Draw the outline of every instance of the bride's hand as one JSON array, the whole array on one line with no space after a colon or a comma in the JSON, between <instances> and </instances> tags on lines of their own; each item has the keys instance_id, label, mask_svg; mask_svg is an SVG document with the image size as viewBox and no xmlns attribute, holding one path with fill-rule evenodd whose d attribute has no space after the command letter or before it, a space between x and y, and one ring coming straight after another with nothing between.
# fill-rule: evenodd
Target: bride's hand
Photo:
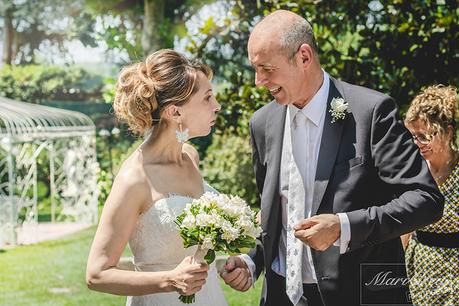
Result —
<instances>
[{"instance_id":1,"label":"bride's hand","mask_svg":"<svg viewBox=\"0 0 459 306\"><path fill-rule=\"evenodd\" d=\"M176 268L171 271L171 284L175 291L182 295L186 296L191 295L201 290L202 286L205 284L208 273L209 266L206 264L201 264L193 263L193 258L190 256L184 259Z\"/></svg>"}]
</instances>

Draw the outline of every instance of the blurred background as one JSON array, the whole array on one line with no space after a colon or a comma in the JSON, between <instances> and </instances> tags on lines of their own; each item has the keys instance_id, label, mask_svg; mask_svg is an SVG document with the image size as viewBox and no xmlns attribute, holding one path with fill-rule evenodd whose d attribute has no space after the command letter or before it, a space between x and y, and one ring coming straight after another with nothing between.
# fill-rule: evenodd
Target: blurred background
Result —
<instances>
[{"instance_id":1,"label":"blurred background","mask_svg":"<svg viewBox=\"0 0 459 306\"><path fill-rule=\"evenodd\" d=\"M439 83L458 86L459 49L458 38L458 2L445 0L339 1L313 0L307 1L215 0L123 0L1 0L0 5L0 96L18 101L84 113L95 125L95 149L98 166L93 188L97 191L99 212L104 203L121 163L142 140L129 133L126 127L115 119L111 105L117 76L123 65L142 60L150 53L162 48L172 48L192 58L198 58L210 65L214 72L213 86L222 108L215 130L210 136L192 141L200 153L203 175L210 184L222 192L240 195L256 207L257 193L253 176L247 123L254 111L271 100L268 91L254 88L254 73L248 62L246 48L249 32L259 19L270 12L279 9L291 10L305 17L313 24L319 49L322 66L331 75L345 81L377 90L392 96L399 106L401 117L411 100L423 87ZM0 251L0 305L121 305L125 298L90 292L85 288L84 277L85 261L95 228L93 226L81 232L54 241L17 247L5 245ZM51 189L49 168L37 168L35 193L38 215L49 215ZM241 294L225 289L231 305L257 305L260 284L250 292ZM7 181L6 165L0 162L0 183ZM42 217L41 222L72 221L63 214L60 220Z\"/></svg>"}]
</instances>

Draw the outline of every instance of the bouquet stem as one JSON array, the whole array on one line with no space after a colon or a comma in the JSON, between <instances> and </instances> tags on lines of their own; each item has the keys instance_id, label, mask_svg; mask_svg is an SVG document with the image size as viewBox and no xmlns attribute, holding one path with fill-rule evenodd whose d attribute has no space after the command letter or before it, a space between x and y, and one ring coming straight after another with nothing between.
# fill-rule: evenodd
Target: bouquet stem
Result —
<instances>
[{"instance_id":1,"label":"bouquet stem","mask_svg":"<svg viewBox=\"0 0 459 306\"><path fill-rule=\"evenodd\" d=\"M205 259L204 258L206 255L208 251L209 250L201 247L203 246L199 245L198 244L198 248L193 257L193 263L199 263L197 264L206 263ZM195 302L195 294L193 294L188 296L180 295L179 300L186 304L190 304Z\"/></svg>"},{"instance_id":2,"label":"bouquet stem","mask_svg":"<svg viewBox=\"0 0 459 306\"><path fill-rule=\"evenodd\" d=\"M208 251L208 249L204 248L203 249L201 245L198 245L198 248L193 257L193 263L199 263L197 264L206 263L205 259L204 258L206 255Z\"/></svg>"}]
</instances>

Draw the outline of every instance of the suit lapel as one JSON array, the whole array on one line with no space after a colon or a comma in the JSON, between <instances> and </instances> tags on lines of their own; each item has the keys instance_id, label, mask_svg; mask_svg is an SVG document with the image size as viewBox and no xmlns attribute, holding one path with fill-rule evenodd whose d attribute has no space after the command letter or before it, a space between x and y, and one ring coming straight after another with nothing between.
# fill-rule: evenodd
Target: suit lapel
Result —
<instances>
[{"instance_id":1,"label":"suit lapel","mask_svg":"<svg viewBox=\"0 0 459 306\"><path fill-rule=\"evenodd\" d=\"M267 192L265 204L262 208L262 224L270 224L268 221L271 215L273 204L278 208L279 198L279 178L284 129L287 107L278 104L274 102L273 108L269 114L266 123L265 132L266 130L266 140L268 172L266 175L264 192ZM276 213L277 209L273 212Z\"/></svg>"},{"instance_id":2,"label":"suit lapel","mask_svg":"<svg viewBox=\"0 0 459 306\"><path fill-rule=\"evenodd\" d=\"M342 97L341 93L337 90L338 81L330 77L330 86L323 130L319 152L318 161L314 185L313 201L311 215L315 215L316 214L321 202L328 184L331 173L335 163L342 136L343 128L346 118L342 120L338 120L331 124L332 117L330 111L330 104L333 98L338 97Z\"/></svg>"}]
</instances>

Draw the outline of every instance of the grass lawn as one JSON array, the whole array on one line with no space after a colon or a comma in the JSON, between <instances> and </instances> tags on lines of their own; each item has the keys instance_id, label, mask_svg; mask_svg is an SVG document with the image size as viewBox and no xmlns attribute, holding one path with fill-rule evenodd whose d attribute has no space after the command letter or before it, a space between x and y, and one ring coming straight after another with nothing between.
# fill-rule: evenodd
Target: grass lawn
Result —
<instances>
[{"instance_id":1,"label":"grass lawn","mask_svg":"<svg viewBox=\"0 0 459 306\"><path fill-rule=\"evenodd\" d=\"M85 283L85 276L86 260L95 230L94 227L61 239L28 246L17 247L13 249L0 250L0 305L102 305L125 305L125 298L96 292L88 290ZM254 306L258 304L262 283L258 281L254 289L241 293L233 290L222 283L229 305L234 306Z\"/></svg>"}]
</instances>

